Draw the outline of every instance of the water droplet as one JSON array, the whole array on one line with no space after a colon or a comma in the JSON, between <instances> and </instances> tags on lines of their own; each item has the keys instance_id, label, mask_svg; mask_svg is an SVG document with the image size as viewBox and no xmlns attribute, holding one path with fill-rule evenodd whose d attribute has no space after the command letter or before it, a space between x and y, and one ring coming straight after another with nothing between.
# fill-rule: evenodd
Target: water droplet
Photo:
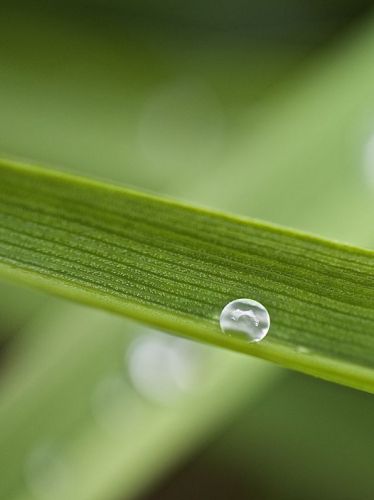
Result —
<instances>
[{"instance_id":1,"label":"water droplet","mask_svg":"<svg viewBox=\"0 0 374 500\"><path fill-rule=\"evenodd\" d=\"M243 338L249 342L259 342L266 336L270 327L270 317L265 307L260 303L254 300L243 298L232 301L225 306L222 311L220 317L220 326L223 332L233 336Z\"/></svg>"}]
</instances>

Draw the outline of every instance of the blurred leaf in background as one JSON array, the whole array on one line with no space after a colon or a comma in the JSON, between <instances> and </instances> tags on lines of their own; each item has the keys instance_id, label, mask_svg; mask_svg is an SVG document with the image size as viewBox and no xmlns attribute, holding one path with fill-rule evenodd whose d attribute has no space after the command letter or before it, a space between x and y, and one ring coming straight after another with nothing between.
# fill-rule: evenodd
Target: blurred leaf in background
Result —
<instances>
[{"instance_id":1,"label":"blurred leaf in background","mask_svg":"<svg viewBox=\"0 0 374 500\"><path fill-rule=\"evenodd\" d=\"M0 13L0 155L22 158L125 183L292 226L373 248L373 219L374 43L374 23L370 15L370 2L295 2L290 0L281 2L127 2L115 0L44 3L1 2ZM371 498L374 487L370 466L374 459L371 425L374 407L371 396L307 379L238 355L185 342L114 317L43 296L34 292L2 283L0 307L1 356L0 387L0 498L13 499L221 498Z\"/></svg>"}]
</instances>

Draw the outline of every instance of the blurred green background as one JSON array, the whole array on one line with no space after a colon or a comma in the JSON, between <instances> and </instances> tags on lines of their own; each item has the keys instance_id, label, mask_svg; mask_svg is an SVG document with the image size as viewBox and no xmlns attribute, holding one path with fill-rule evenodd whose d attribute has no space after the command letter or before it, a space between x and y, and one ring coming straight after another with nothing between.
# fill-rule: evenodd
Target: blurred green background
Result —
<instances>
[{"instance_id":1,"label":"blurred green background","mask_svg":"<svg viewBox=\"0 0 374 500\"><path fill-rule=\"evenodd\" d=\"M370 248L374 247L374 18L369 1L251 1L236 0L175 2L78 0L61 2L0 2L0 155L25 160L130 185L204 205L256 217ZM0 283L0 498L5 500L38 499L229 499L372 499L374 494L374 437L372 429L374 402L372 396L295 374L262 361L172 337L118 317L59 300L26 288Z\"/></svg>"}]
</instances>

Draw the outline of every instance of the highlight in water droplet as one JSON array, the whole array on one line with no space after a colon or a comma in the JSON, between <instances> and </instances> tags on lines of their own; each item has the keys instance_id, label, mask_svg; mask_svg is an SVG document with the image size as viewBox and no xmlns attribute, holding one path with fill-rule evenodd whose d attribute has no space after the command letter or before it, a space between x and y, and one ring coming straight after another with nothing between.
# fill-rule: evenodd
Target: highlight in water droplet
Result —
<instances>
[{"instance_id":1,"label":"highlight in water droplet","mask_svg":"<svg viewBox=\"0 0 374 500\"><path fill-rule=\"evenodd\" d=\"M220 316L220 325L221 329L224 333L238 337L243 338L249 342L260 342L267 334L270 327L270 317L266 308L260 303L251 299L241 298L229 302L223 309Z\"/></svg>"}]
</instances>

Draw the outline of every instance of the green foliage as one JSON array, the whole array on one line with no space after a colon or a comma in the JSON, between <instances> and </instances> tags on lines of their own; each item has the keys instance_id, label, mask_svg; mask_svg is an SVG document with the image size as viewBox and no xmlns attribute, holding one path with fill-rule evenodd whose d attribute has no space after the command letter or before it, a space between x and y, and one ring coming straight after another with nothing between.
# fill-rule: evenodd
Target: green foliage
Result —
<instances>
[{"instance_id":1,"label":"green foliage","mask_svg":"<svg viewBox=\"0 0 374 500\"><path fill-rule=\"evenodd\" d=\"M196 208L118 187L33 167L4 162L0 164L2 192L0 221L1 249L0 271L3 275L16 278L40 286L57 294L132 317L168 331L262 357L311 374L374 392L374 373L371 365L374 349L374 338L370 334L374 329L374 253L320 239L250 220ZM218 320L221 310L227 302L240 297L254 298L267 306L272 323L270 335L258 346L221 333Z\"/></svg>"},{"instance_id":2,"label":"green foliage","mask_svg":"<svg viewBox=\"0 0 374 500\"><path fill-rule=\"evenodd\" d=\"M374 74L371 67L374 44L372 21L320 52L301 42L289 44L283 35L276 45L243 38L210 37L207 32L178 32L176 37L154 27L154 16L143 32L128 18L130 30L124 29L118 1L110 19L107 2L94 13L87 3L80 14L75 2L72 13L35 9L24 2L25 9L0 7L0 147L2 156L33 159L41 164L63 165L84 175L101 177L209 205L363 246L373 244L373 199L363 154L372 130ZM2 344L0 391L0 497L15 500L35 498L78 499L138 498L195 452L223 431L225 421L230 429L227 446L212 448L207 465L189 482L196 490L202 485L213 497L215 478L220 489L230 476L237 474L230 496L244 497L235 491L245 479L250 496L292 498L369 498L372 491L370 425L374 411L371 395L289 373L259 359L151 331L122 317L51 298L35 289L0 282L0 334L9 341ZM198 350L197 384L165 405L144 393L131 380L129 363L134 344L153 339L180 343ZM272 13L271 24L307 34L305 22L309 24L313 38L328 27L327 17L296 15L292 7L288 12L289 25ZM335 26L345 7L323 4ZM186 481L176 480L177 496L189 496ZM151 385L163 389L163 364ZM307 64L296 64L308 54Z\"/></svg>"}]
</instances>

